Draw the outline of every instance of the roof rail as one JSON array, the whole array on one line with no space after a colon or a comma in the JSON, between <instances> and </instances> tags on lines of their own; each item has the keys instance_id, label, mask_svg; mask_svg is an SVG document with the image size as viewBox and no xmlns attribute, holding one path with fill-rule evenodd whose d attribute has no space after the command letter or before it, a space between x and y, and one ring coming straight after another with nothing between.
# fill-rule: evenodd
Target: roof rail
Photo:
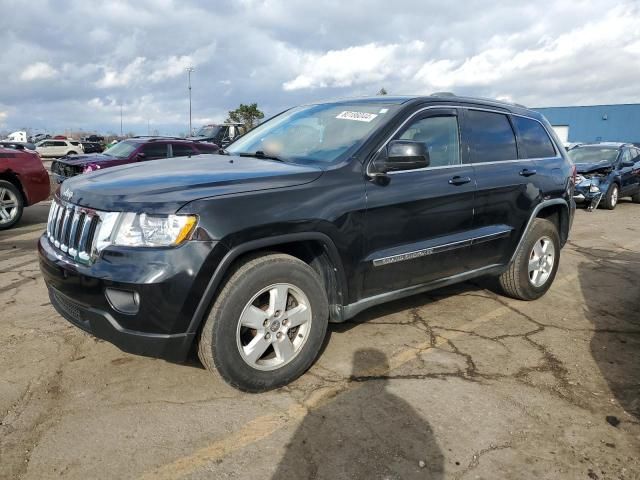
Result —
<instances>
[{"instance_id":1,"label":"roof rail","mask_svg":"<svg viewBox=\"0 0 640 480\"><path fill-rule=\"evenodd\" d=\"M150 141L159 140L171 139L182 140L186 140L185 138L181 137L174 136L144 135L137 135L129 138L138 139L149 139Z\"/></svg>"},{"instance_id":2,"label":"roof rail","mask_svg":"<svg viewBox=\"0 0 640 480\"><path fill-rule=\"evenodd\" d=\"M429 95L432 97L449 96L456 97L457 95L452 92L448 92L444 91L445 92L435 92Z\"/></svg>"}]
</instances>

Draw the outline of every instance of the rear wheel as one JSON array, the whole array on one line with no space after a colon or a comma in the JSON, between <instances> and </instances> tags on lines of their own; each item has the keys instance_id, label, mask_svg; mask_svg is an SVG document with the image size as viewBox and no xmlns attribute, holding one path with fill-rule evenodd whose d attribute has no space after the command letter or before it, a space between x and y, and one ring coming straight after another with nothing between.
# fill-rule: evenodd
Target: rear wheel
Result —
<instances>
[{"instance_id":1,"label":"rear wheel","mask_svg":"<svg viewBox=\"0 0 640 480\"><path fill-rule=\"evenodd\" d=\"M605 208L611 210L615 209L619 199L619 188L617 184L613 183L606 192L603 204Z\"/></svg>"},{"instance_id":2,"label":"rear wheel","mask_svg":"<svg viewBox=\"0 0 640 480\"><path fill-rule=\"evenodd\" d=\"M78 153L74 151L69 151L67 154L67 156L74 155L75 155Z\"/></svg>"},{"instance_id":3,"label":"rear wheel","mask_svg":"<svg viewBox=\"0 0 640 480\"><path fill-rule=\"evenodd\" d=\"M556 275L560 256L560 245L559 236L555 224L546 219L536 218L524 238L513 260L507 269L499 278L500 285L504 293L511 297L522 300L533 300L542 296L550 287Z\"/></svg>"},{"instance_id":4,"label":"rear wheel","mask_svg":"<svg viewBox=\"0 0 640 480\"><path fill-rule=\"evenodd\" d=\"M24 201L22 195L16 187L8 181L0 180L0 230L5 230L10 228L17 224L22 215L24 207Z\"/></svg>"},{"instance_id":5,"label":"rear wheel","mask_svg":"<svg viewBox=\"0 0 640 480\"><path fill-rule=\"evenodd\" d=\"M227 383L241 390L252 392L265 391L285 385L296 379L309 368L317 356L324 340L328 322L328 308L326 295L319 277L311 267L297 258L287 255L274 253L248 259L232 273L216 300L201 332L198 349L199 358L208 370L219 373Z\"/></svg>"}]
</instances>

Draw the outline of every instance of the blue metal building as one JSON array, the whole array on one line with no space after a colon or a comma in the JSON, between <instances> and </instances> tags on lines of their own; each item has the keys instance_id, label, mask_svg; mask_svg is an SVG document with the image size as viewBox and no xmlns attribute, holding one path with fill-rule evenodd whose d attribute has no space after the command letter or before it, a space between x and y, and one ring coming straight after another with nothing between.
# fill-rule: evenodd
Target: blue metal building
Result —
<instances>
[{"instance_id":1,"label":"blue metal building","mask_svg":"<svg viewBox=\"0 0 640 480\"><path fill-rule=\"evenodd\" d=\"M553 126L561 140L565 142L592 142L603 141L640 142L640 104L619 104L613 105L578 106L533 108L544 115Z\"/></svg>"}]
</instances>

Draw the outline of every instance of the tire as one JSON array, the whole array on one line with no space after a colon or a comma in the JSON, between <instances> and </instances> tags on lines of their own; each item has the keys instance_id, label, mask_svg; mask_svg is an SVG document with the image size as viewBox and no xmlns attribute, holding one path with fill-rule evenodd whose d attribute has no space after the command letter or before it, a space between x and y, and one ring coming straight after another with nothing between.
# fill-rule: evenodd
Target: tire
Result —
<instances>
[{"instance_id":1,"label":"tire","mask_svg":"<svg viewBox=\"0 0 640 480\"><path fill-rule=\"evenodd\" d=\"M602 203L605 209L612 210L616 208L619 198L619 192L620 194L619 186L614 182L609 188L606 193Z\"/></svg>"},{"instance_id":2,"label":"tire","mask_svg":"<svg viewBox=\"0 0 640 480\"><path fill-rule=\"evenodd\" d=\"M78 153L74 151L70 151L68 152L67 152L66 156L76 155Z\"/></svg>"},{"instance_id":3,"label":"tire","mask_svg":"<svg viewBox=\"0 0 640 480\"><path fill-rule=\"evenodd\" d=\"M530 301L538 298L545 294L550 287L556 275L560 257L560 241L558 232L555 224L548 220L540 218L536 218L527 232L513 260L509 265L506 271L499 276L499 283L504 294L516 299ZM543 259L538 253L548 241L546 252L550 252L553 256L550 267L548 257ZM537 265L546 272L538 277L536 272L541 270L530 271L530 267L538 258L542 263Z\"/></svg>"},{"instance_id":4,"label":"tire","mask_svg":"<svg viewBox=\"0 0 640 480\"><path fill-rule=\"evenodd\" d=\"M198 356L207 370L218 374L230 385L240 390L250 392L261 392L284 386L299 377L312 365L322 346L328 323L328 303L324 288L318 275L310 266L295 257L278 253L268 253L249 258L233 270L216 299L201 332L198 345ZM297 303L298 307L307 303L307 309L303 309L306 322L284 331L286 323L300 321L301 316L293 317L293 307ZM249 357L249 346L252 342L263 348L266 342L271 345L254 362ZM256 329L244 326L240 319L253 320ZM285 350L280 350L286 345L293 348L290 359L286 360ZM287 298L286 306L278 311L278 305L284 305L273 298ZM280 330L275 329L278 323Z\"/></svg>"},{"instance_id":5,"label":"tire","mask_svg":"<svg viewBox=\"0 0 640 480\"><path fill-rule=\"evenodd\" d=\"M24 199L21 193L15 185L10 182L4 180L0 180L0 230L6 230L12 227L18 223L23 213L24 207Z\"/></svg>"},{"instance_id":6,"label":"tire","mask_svg":"<svg viewBox=\"0 0 640 480\"><path fill-rule=\"evenodd\" d=\"M631 197L633 203L640 203L640 192L638 193L637 193Z\"/></svg>"}]
</instances>

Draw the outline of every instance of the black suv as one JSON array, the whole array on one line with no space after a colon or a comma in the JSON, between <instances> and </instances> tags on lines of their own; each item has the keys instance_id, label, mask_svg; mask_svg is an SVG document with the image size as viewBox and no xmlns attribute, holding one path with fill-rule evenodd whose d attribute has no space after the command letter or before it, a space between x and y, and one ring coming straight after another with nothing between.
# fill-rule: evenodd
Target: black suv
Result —
<instances>
[{"instance_id":1,"label":"black suv","mask_svg":"<svg viewBox=\"0 0 640 480\"><path fill-rule=\"evenodd\" d=\"M518 105L447 95L427 97L361 99L299 106L283 112L241 137L218 155L202 155L176 162L171 159L98 171L66 180L52 204L47 229L39 242L40 263L54 308L73 324L130 352L182 361L194 346L207 369L219 372L229 384L247 391L261 391L284 385L302 374L318 355L329 322L342 322L374 305L483 275L496 275L507 295L524 300L534 300L547 292L557 272L561 246L566 242L576 207L572 200L576 172L549 124L541 115Z\"/></svg>"}]
</instances>

